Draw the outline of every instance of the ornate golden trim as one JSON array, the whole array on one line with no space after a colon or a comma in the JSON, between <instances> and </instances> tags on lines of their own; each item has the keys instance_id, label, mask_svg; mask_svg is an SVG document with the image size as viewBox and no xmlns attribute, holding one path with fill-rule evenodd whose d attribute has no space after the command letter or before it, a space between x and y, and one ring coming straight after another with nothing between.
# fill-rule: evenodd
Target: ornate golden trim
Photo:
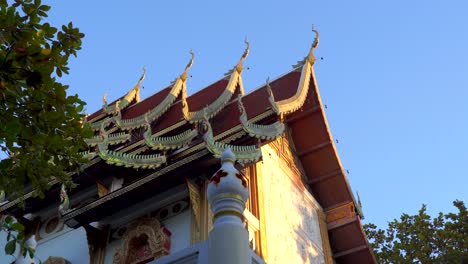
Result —
<instances>
[{"instance_id":1,"label":"ornate golden trim","mask_svg":"<svg viewBox=\"0 0 468 264\"><path fill-rule=\"evenodd\" d=\"M151 125L149 121L145 117L146 121L146 130L144 133L144 138L147 145L153 149L165 150L181 148L190 144L192 140L198 136L198 130L194 129L189 129L185 131L173 136L163 137L152 135Z\"/></svg>"},{"instance_id":2,"label":"ornate golden trim","mask_svg":"<svg viewBox=\"0 0 468 264\"><path fill-rule=\"evenodd\" d=\"M222 110L227 104L233 95L238 84L241 88L241 94L243 91L243 87L241 75L243 68L242 63L246 58L249 52L249 48L250 46L249 42L245 39L246 48L243 54L235 68L230 73L230 78L228 83L225 89L221 95L203 109L197 111L191 112L188 105L186 98L187 98L186 89L183 89L182 93L182 97L183 113L185 119L191 123L198 123L203 121L204 116L210 119Z\"/></svg>"},{"instance_id":3,"label":"ornate golden trim","mask_svg":"<svg viewBox=\"0 0 468 264\"><path fill-rule=\"evenodd\" d=\"M145 79L146 73L146 69L147 68L143 67L143 73L137 83L122 99L121 99L117 101L121 103L118 107L116 102L115 104L109 106L107 103L106 94L103 97L103 111L108 114L115 114L118 110L118 108L123 109L125 108L135 99L137 103L140 101L140 92L141 82Z\"/></svg>"},{"instance_id":4,"label":"ornate golden trim","mask_svg":"<svg viewBox=\"0 0 468 264\"><path fill-rule=\"evenodd\" d=\"M256 124L248 121L247 113L244 106L242 102L242 97L239 93L238 98L238 108L241 113L240 120L242 127L246 133L248 133L252 137L256 137L254 138L269 140L274 139L278 137L283 133L285 129L285 125L279 120L271 124L267 125Z\"/></svg>"},{"instance_id":5,"label":"ornate golden trim","mask_svg":"<svg viewBox=\"0 0 468 264\"><path fill-rule=\"evenodd\" d=\"M313 27L312 29L316 34L315 39L311 47L308 56L298 65L302 65L302 71L300 81L295 95L287 99L276 102L278 109L281 114L287 114L295 111L302 107L306 99L308 93L309 87L312 71L312 67L315 62L315 58L313 54L313 50L318 46L319 40L319 36L318 32Z\"/></svg>"},{"instance_id":6,"label":"ornate golden trim","mask_svg":"<svg viewBox=\"0 0 468 264\"><path fill-rule=\"evenodd\" d=\"M323 211L322 209L318 209L317 212L319 216L319 222L320 232L322 243L322 248L324 256L325 262L325 264L332 264L334 263L333 258L333 256L329 239L328 232L326 217L326 215Z\"/></svg>"},{"instance_id":7,"label":"ornate golden trim","mask_svg":"<svg viewBox=\"0 0 468 264\"><path fill-rule=\"evenodd\" d=\"M210 123L206 116L203 121L203 125L205 130L203 137L206 147L215 157L220 158L223 151L228 147L229 147L235 155L237 161L242 164L258 161L261 157L262 154L260 148L254 145L242 145L244 146L231 145L221 142L215 141Z\"/></svg>"},{"instance_id":8,"label":"ornate golden trim","mask_svg":"<svg viewBox=\"0 0 468 264\"><path fill-rule=\"evenodd\" d=\"M258 161L255 165L256 172L257 188L258 198L257 196L258 201L258 205L259 213L258 217L259 221L260 243L260 254L263 259L268 263L268 253L266 225L267 219L266 221L265 205L264 190L264 186L262 168L262 163Z\"/></svg>"},{"instance_id":9,"label":"ornate golden trim","mask_svg":"<svg viewBox=\"0 0 468 264\"><path fill-rule=\"evenodd\" d=\"M200 198L201 196L199 188L195 183L189 179L186 180L186 181L189 193L190 202L191 206L192 217L191 226L191 244L193 245L201 241L201 233L200 235L201 229L201 211Z\"/></svg>"},{"instance_id":10,"label":"ornate golden trim","mask_svg":"<svg viewBox=\"0 0 468 264\"><path fill-rule=\"evenodd\" d=\"M113 259L113 264L133 264L140 263L152 257L154 258L158 258L169 254L170 246L170 233L160 223L156 218L143 217L130 225L122 238L122 244L121 248L117 249ZM133 247L134 246L132 242L134 239L138 239L143 236L146 236L146 241L145 243L149 252L145 252L149 255L139 256Z\"/></svg>"}]
</instances>

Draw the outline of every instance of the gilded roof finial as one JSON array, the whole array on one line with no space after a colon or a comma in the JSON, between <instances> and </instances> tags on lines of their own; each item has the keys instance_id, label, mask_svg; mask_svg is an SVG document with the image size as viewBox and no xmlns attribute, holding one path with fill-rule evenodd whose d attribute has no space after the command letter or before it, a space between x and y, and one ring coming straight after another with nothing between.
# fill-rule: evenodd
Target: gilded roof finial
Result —
<instances>
[{"instance_id":1,"label":"gilded roof finial","mask_svg":"<svg viewBox=\"0 0 468 264\"><path fill-rule=\"evenodd\" d=\"M116 113L120 112L122 110L120 108L121 100L117 100L115 104L115 109Z\"/></svg>"},{"instance_id":2,"label":"gilded roof finial","mask_svg":"<svg viewBox=\"0 0 468 264\"><path fill-rule=\"evenodd\" d=\"M107 106L107 93L105 93L102 98L103 104L105 106Z\"/></svg>"},{"instance_id":3,"label":"gilded roof finial","mask_svg":"<svg viewBox=\"0 0 468 264\"><path fill-rule=\"evenodd\" d=\"M145 79L146 75L146 68L147 67L143 66L143 73L138 82L138 85L140 83Z\"/></svg>"},{"instance_id":4,"label":"gilded roof finial","mask_svg":"<svg viewBox=\"0 0 468 264\"><path fill-rule=\"evenodd\" d=\"M316 34L315 37L314 42L313 42L309 52L308 58L307 58L310 64L311 62L312 66L315 62L315 56L313 54L313 50L318 47L319 43L319 32L315 29L313 25L312 26L312 31Z\"/></svg>"},{"instance_id":5,"label":"gilded roof finial","mask_svg":"<svg viewBox=\"0 0 468 264\"><path fill-rule=\"evenodd\" d=\"M247 39L247 36L244 41L244 42L246 45L246 46L245 50L236 67L236 71L239 73L241 73L243 69L243 64L242 66L243 60L245 60L249 54L250 44Z\"/></svg>"},{"instance_id":6,"label":"gilded roof finial","mask_svg":"<svg viewBox=\"0 0 468 264\"><path fill-rule=\"evenodd\" d=\"M181 78L184 82L187 79L188 75L188 70L192 67L194 60L194 53L192 49L190 49L191 58L187 65L186 66L183 73L181 74Z\"/></svg>"},{"instance_id":7,"label":"gilded roof finial","mask_svg":"<svg viewBox=\"0 0 468 264\"><path fill-rule=\"evenodd\" d=\"M269 96L274 99L274 95L270 86L269 77L267 77L266 81L266 85L267 91Z\"/></svg>"}]
</instances>

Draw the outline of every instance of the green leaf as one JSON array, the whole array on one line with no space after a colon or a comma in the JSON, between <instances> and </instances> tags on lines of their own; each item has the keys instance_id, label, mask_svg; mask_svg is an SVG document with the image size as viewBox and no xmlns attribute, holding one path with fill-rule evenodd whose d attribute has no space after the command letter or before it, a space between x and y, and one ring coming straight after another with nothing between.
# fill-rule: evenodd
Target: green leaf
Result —
<instances>
[{"instance_id":1,"label":"green leaf","mask_svg":"<svg viewBox=\"0 0 468 264\"><path fill-rule=\"evenodd\" d=\"M24 231L25 227L21 223L17 222L16 222L11 225L11 229L15 230L16 231Z\"/></svg>"},{"instance_id":2,"label":"green leaf","mask_svg":"<svg viewBox=\"0 0 468 264\"><path fill-rule=\"evenodd\" d=\"M5 246L5 253L8 255L13 255L15 253L16 249L16 240L12 240L8 242L7 243Z\"/></svg>"},{"instance_id":3,"label":"green leaf","mask_svg":"<svg viewBox=\"0 0 468 264\"><path fill-rule=\"evenodd\" d=\"M6 215L4 222L5 220L5 223L9 225L12 221L13 219L13 217L9 215L7 217Z\"/></svg>"}]
</instances>

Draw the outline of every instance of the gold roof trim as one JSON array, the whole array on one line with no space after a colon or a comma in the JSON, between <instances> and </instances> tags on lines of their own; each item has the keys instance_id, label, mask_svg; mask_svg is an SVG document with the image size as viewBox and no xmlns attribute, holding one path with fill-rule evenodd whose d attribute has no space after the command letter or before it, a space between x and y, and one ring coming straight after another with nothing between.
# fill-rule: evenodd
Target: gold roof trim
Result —
<instances>
[{"instance_id":1,"label":"gold roof trim","mask_svg":"<svg viewBox=\"0 0 468 264\"><path fill-rule=\"evenodd\" d=\"M312 51L319 45L319 35L318 31L312 28L312 30L316 35L313 43L311 47L308 55L301 64L302 64L302 68L300 80L297 90L295 95L287 99L276 102L278 109L281 114L286 114L291 113L297 110L302 107L306 99L308 93L309 87L312 71L312 67L315 62L315 57Z\"/></svg>"},{"instance_id":2,"label":"gold roof trim","mask_svg":"<svg viewBox=\"0 0 468 264\"><path fill-rule=\"evenodd\" d=\"M146 69L147 68L143 67L143 73L141 77L139 79L137 83L123 98L119 99L120 102L121 100L120 107L122 109L126 108L134 99L137 102L141 101L140 100L140 94L141 82L145 79L146 75ZM108 114L115 114L117 111L116 106L115 104L109 105L107 103L107 98L106 100L107 95L105 94L103 97L103 111Z\"/></svg>"},{"instance_id":3,"label":"gold roof trim","mask_svg":"<svg viewBox=\"0 0 468 264\"><path fill-rule=\"evenodd\" d=\"M127 119L122 119L121 111L117 111L114 119L117 125L120 129L129 130L134 129L145 126L145 118L152 122L162 116L166 112L174 102L182 91L186 89L186 82L188 74L188 71L193 64L194 59L194 55L193 51L190 51L191 55L191 59L185 68L182 74L175 80L169 93L158 105L151 109L146 113L136 117Z\"/></svg>"},{"instance_id":4,"label":"gold roof trim","mask_svg":"<svg viewBox=\"0 0 468 264\"><path fill-rule=\"evenodd\" d=\"M255 138L269 140L274 139L278 137L283 133L285 129L285 125L279 120L271 124L267 125L256 124L249 121L247 115L245 108L242 102L242 96L238 94L238 106L241 113L240 120L242 127L246 133L250 136Z\"/></svg>"},{"instance_id":5,"label":"gold roof trim","mask_svg":"<svg viewBox=\"0 0 468 264\"><path fill-rule=\"evenodd\" d=\"M186 146L190 144L194 138L198 136L198 129L189 129L183 132L173 136L164 137L153 135L150 122L146 118L146 130L144 133L144 139L146 144L153 149L164 150L177 149Z\"/></svg>"},{"instance_id":6,"label":"gold roof trim","mask_svg":"<svg viewBox=\"0 0 468 264\"><path fill-rule=\"evenodd\" d=\"M227 85L225 89L219 97L210 104L205 107L205 108L198 111L191 112L187 102L187 98L186 89L183 89L182 93L182 97L183 113L185 119L191 123L198 123L203 121L205 115L210 119L222 110L230 100L236 89L237 85L239 85L241 94L245 93L244 92L242 79L241 74L243 69L242 62L245 60L249 53L249 49L250 45L246 38L245 42L246 44L246 48L238 63L230 73L230 77Z\"/></svg>"},{"instance_id":7,"label":"gold roof trim","mask_svg":"<svg viewBox=\"0 0 468 264\"><path fill-rule=\"evenodd\" d=\"M232 151L235 155L237 162L244 164L258 161L262 156L261 149L254 145L241 145L243 146L231 145L226 143L215 141L211 125L207 117L203 118L203 128L205 132L203 136L206 148L217 158L221 157L222 153L228 146Z\"/></svg>"}]
</instances>

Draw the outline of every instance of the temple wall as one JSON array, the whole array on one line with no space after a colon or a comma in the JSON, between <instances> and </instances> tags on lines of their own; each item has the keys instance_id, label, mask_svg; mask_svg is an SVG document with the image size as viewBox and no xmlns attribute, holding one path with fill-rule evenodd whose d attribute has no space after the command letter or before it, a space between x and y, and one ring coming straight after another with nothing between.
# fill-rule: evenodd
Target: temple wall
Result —
<instances>
[{"instance_id":1,"label":"temple wall","mask_svg":"<svg viewBox=\"0 0 468 264\"><path fill-rule=\"evenodd\" d=\"M83 228L73 229L66 227L64 227L61 231L54 234L50 237L39 240L37 245L35 257L36 264L40 261L44 262L49 256L61 257L73 263L89 263L89 254L85 230ZM2 232L0 235L0 263L11 263L16 259L11 256L5 256L4 252L4 248L6 241L6 233ZM18 252L14 255L17 256Z\"/></svg>"},{"instance_id":2,"label":"temple wall","mask_svg":"<svg viewBox=\"0 0 468 264\"><path fill-rule=\"evenodd\" d=\"M63 231L57 236L52 239L45 239L38 241L38 245L36 251L36 257L44 262L49 256L61 257L67 260L72 263L89 263L89 252L85 230L82 227L77 229L72 229L65 227Z\"/></svg>"},{"instance_id":3,"label":"temple wall","mask_svg":"<svg viewBox=\"0 0 468 264\"><path fill-rule=\"evenodd\" d=\"M262 147L263 161L259 164L261 169L259 180L263 190L260 190L259 195L263 195L265 220L264 218L268 253L267 256L267 263L274 264L291 263L289 264L310 263L325 263L322 245L319 222L318 210L321 210L318 204L310 193L301 186L299 178L277 154L275 150L268 145Z\"/></svg>"}]
</instances>

